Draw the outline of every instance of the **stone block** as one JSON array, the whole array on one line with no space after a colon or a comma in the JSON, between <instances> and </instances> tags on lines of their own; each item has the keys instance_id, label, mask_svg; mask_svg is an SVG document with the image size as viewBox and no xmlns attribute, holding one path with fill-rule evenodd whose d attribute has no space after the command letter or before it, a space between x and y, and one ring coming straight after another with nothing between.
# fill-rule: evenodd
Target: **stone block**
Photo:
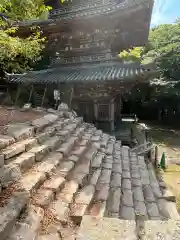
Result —
<instances>
[{"instance_id":1,"label":"stone block","mask_svg":"<svg viewBox=\"0 0 180 240\"><path fill-rule=\"evenodd\" d=\"M148 218L146 206L144 202L136 201L134 201L134 203L135 215L141 219L143 218L145 220L149 219Z\"/></svg>"},{"instance_id":2,"label":"stone block","mask_svg":"<svg viewBox=\"0 0 180 240\"><path fill-rule=\"evenodd\" d=\"M68 203L63 202L61 199L57 199L56 201L52 202L50 206L49 207L49 208L59 221L66 222L67 222L70 212L69 210Z\"/></svg>"},{"instance_id":3,"label":"stone block","mask_svg":"<svg viewBox=\"0 0 180 240\"><path fill-rule=\"evenodd\" d=\"M72 138L68 139L68 141L62 144L60 148L55 151L61 152L64 156L68 155L70 151L71 151L74 146L75 142L77 139L76 137L70 137Z\"/></svg>"},{"instance_id":4,"label":"stone block","mask_svg":"<svg viewBox=\"0 0 180 240\"><path fill-rule=\"evenodd\" d=\"M9 165L5 165L0 168L0 180L2 187L6 187L11 183L18 180L21 176L21 172L19 167L12 164L7 164Z\"/></svg>"},{"instance_id":5,"label":"stone block","mask_svg":"<svg viewBox=\"0 0 180 240\"><path fill-rule=\"evenodd\" d=\"M127 190L125 189L131 190L132 186L131 188L131 183L130 179L123 179L122 182L122 186L123 190Z\"/></svg>"},{"instance_id":6,"label":"stone block","mask_svg":"<svg viewBox=\"0 0 180 240\"><path fill-rule=\"evenodd\" d=\"M133 195L131 190L124 190L122 196L122 204L129 207L133 207Z\"/></svg>"},{"instance_id":7,"label":"stone block","mask_svg":"<svg viewBox=\"0 0 180 240\"><path fill-rule=\"evenodd\" d=\"M97 153L97 154L94 159L92 163L92 167L95 168L100 168L102 163L103 157L104 159L104 154L102 153Z\"/></svg>"},{"instance_id":8,"label":"stone block","mask_svg":"<svg viewBox=\"0 0 180 240\"><path fill-rule=\"evenodd\" d=\"M4 164L4 155L2 154L0 154L0 169Z\"/></svg>"},{"instance_id":9,"label":"stone block","mask_svg":"<svg viewBox=\"0 0 180 240\"><path fill-rule=\"evenodd\" d=\"M40 163L36 165L36 171L38 171L44 173L48 176L50 176L51 175L53 170L55 170L62 158L62 155L63 154L54 152L52 153L43 159L45 160Z\"/></svg>"},{"instance_id":10,"label":"stone block","mask_svg":"<svg viewBox=\"0 0 180 240\"><path fill-rule=\"evenodd\" d=\"M49 150L52 151L58 147L59 147L59 146L61 142L60 137L56 136L49 138L43 143L43 144L48 147Z\"/></svg>"},{"instance_id":11,"label":"stone block","mask_svg":"<svg viewBox=\"0 0 180 240\"><path fill-rule=\"evenodd\" d=\"M86 150L86 146L77 146L73 152L71 153L74 155L78 156L78 157L82 156L82 155Z\"/></svg>"},{"instance_id":12,"label":"stone block","mask_svg":"<svg viewBox=\"0 0 180 240\"><path fill-rule=\"evenodd\" d=\"M35 154L35 159L37 162L42 160L43 157L48 153L49 153L49 149L48 146L44 145L40 146L34 147L28 152L30 152Z\"/></svg>"},{"instance_id":13,"label":"stone block","mask_svg":"<svg viewBox=\"0 0 180 240\"><path fill-rule=\"evenodd\" d=\"M32 121L31 125L34 127L35 127L35 131L38 132L43 130L43 127L44 129L47 125L48 127L49 121L48 120L42 117L42 118L37 119Z\"/></svg>"},{"instance_id":14,"label":"stone block","mask_svg":"<svg viewBox=\"0 0 180 240\"><path fill-rule=\"evenodd\" d=\"M17 218L18 218L20 213L25 206L27 204L29 195L28 196L27 192L17 192L19 193L14 193L9 200L7 205L5 207L1 207L0 210L0 239L3 240L7 239L7 238L13 227L15 223Z\"/></svg>"},{"instance_id":15,"label":"stone block","mask_svg":"<svg viewBox=\"0 0 180 240\"><path fill-rule=\"evenodd\" d=\"M40 226L41 221L43 217L43 211L42 209L31 205L31 207L30 205L22 218L22 219L24 219L19 222L17 222L14 228L8 238L8 240L19 240L20 238L22 239L31 240L36 238L38 230Z\"/></svg>"},{"instance_id":16,"label":"stone block","mask_svg":"<svg viewBox=\"0 0 180 240\"><path fill-rule=\"evenodd\" d=\"M101 171L102 170L99 169L95 170L90 180L90 184L95 186L97 184L99 177L101 173Z\"/></svg>"},{"instance_id":17,"label":"stone block","mask_svg":"<svg viewBox=\"0 0 180 240\"><path fill-rule=\"evenodd\" d=\"M34 203L40 206L45 207L43 206L48 206L52 201L54 197L54 194L52 190L48 189L40 188L33 197L33 199L32 197Z\"/></svg>"},{"instance_id":18,"label":"stone block","mask_svg":"<svg viewBox=\"0 0 180 240\"><path fill-rule=\"evenodd\" d=\"M59 116L54 114L48 114L43 117L46 121L47 119L49 123L52 123L58 120Z\"/></svg>"},{"instance_id":19,"label":"stone block","mask_svg":"<svg viewBox=\"0 0 180 240\"><path fill-rule=\"evenodd\" d=\"M34 127L26 125L27 124L18 123L16 124L12 124L8 125L7 129L7 133L8 135L13 137L17 141L23 140L31 137L34 135Z\"/></svg>"},{"instance_id":20,"label":"stone block","mask_svg":"<svg viewBox=\"0 0 180 240\"><path fill-rule=\"evenodd\" d=\"M123 170L122 174L122 178L125 179L130 179L131 177L130 172L128 171Z\"/></svg>"},{"instance_id":21,"label":"stone block","mask_svg":"<svg viewBox=\"0 0 180 240\"><path fill-rule=\"evenodd\" d=\"M5 148L14 143L15 143L15 139L13 137L6 135L0 135L0 150Z\"/></svg>"},{"instance_id":22,"label":"stone block","mask_svg":"<svg viewBox=\"0 0 180 240\"><path fill-rule=\"evenodd\" d=\"M121 183L122 175L118 173L112 173L111 177L111 181L110 184L111 188L114 188L121 187Z\"/></svg>"},{"instance_id":23,"label":"stone block","mask_svg":"<svg viewBox=\"0 0 180 240\"><path fill-rule=\"evenodd\" d=\"M100 218L104 217L104 216L106 209L106 202L95 202L89 207L88 208L88 215L89 215Z\"/></svg>"},{"instance_id":24,"label":"stone block","mask_svg":"<svg viewBox=\"0 0 180 240\"><path fill-rule=\"evenodd\" d=\"M62 176L58 176L58 174L56 175L52 175L50 179L46 180L42 187L43 188L52 190L54 192L58 192L58 191L62 185L65 181L65 180Z\"/></svg>"},{"instance_id":25,"label":"stone block","mask_svg":"<svg viewBox=\"0 0 180 240\"><path fill-rule=\"evenodd\" d=\"M121 198L121 188L117 188L115 189L111 189L109 195L108 203L107 206L108 212L113 213L119 213Z\"/></svg>"},{"instance_id":26,"label":"stone block","mask_svg":"<svg viewBox=\"0 0 180 240\"><path fill-rule=\"evenodd\" d=\"M17 157L12 161L12 165L16 165L18 168L19 166L19 168L21 172L22 173L26 171L32 167L34 165L35 161L35 155L34 153L26 152Z\"/></svg>"},{"instance_id":27,"label":"stone block","mask_svg":"<svg viewBox=\"0 0 180 240\"><path fill-rule=\"evenodd\" d=\"M108 155L112 155L114 150L114 143L108 143L106 150L106 154Z\"/></svg>"},{"instance_id":28,"label":"stone block","mask_svg":"<svg viewBox=\"0 0 180 240\"><path fill-rule=\"evenodd\" d=\"M144 197L147 202L155 202L155 198L151 187L150 185L144 185L143 187Z\"/></svg>"},{"instance_id":29,"label":"stone block","mask_svg":"<svg viewBox=\"0 0 180 240\"><path fill-rule=\"evenodd\" d=\"M26 191L30 192L35 189L38 189L46 179L46 177L44 173L40 172L33 172L26 175L22 178L21 178L19 182L22 187L22 189L26 190Z\"/></svg>"},{"instance_id":30,"label":"stone block","mask_svg":"<svg viewBox=\"0 0 180 240\"><path fill-rule=\"evenodd\" d=\"M76 194L76 196L74 198L74 203L77 204L81 204L88 205L91 201L93 197L95 191L95 187L92 185L88 185L84 187Z\"/></svg>"},{"instance_id":31,"label":"stone block","mask_svg":"<svg viewBox=\"0 0 180 240\"><path fill-rule=\"evenodd\" d=\"M176 202L176 198L174 194L170 189L167 188L163 190L163 193L162 198L168 201Z\"/></svg>"},{"instance_id":32,"label":"stone block","mask_svg":"<svg viewBox=\"0 0 180 240\"><path fill-rule=\"evenodd\" d=\"M136 233L136 226L135 221L126 221L118 219L108 218L101 218L101 219L93 217L88 216L84 216L81 225L78 235L76 239L78 240L82 240L86 239L88 240L93 239L104 240L108 240L112 239L117 240L124 239L133 240L137 240Z\"/></svg>"},{"instance_id":33,"label":"stone block","mask_svg":"<svg viewBox=\"0 0 180 240\"><path fill-rule=\"evenodd\" d=\"M95 200L98 201L106 201L108 197L109 193L109 184L98 184L96 187L96 195L94 197Z\"/></svg>"},{"instance_id":34,"label":"stone block","mask_svg":"<svg viewBox=\"0 0 180 240\"><path fill-rule=\"evenodd\" d=\"M107 184L111 183L110 182L111 174L111 170L107 169L103 169L101 172L101 174L99 178L98 183Z\"/></svg>"},{"instance_id":35,"label":"stone block","mask_svg":"<svg viewBox=\"0 0 180 240\"><path fill-rule=\"evenodd\" d=\"M143 192L141 187L134 187L133 190L133 197L135 201L140 201L144 202L144 197Z\"/></svg>"},{"instance_id":36,"label":"stone block","mask_svg":"<svg viewBox=\"0 0 180 240\"><path fill-rule=\"evenodd\" d=\"M4 156L4 158L5 160L17 155L25 151L25 145L23 141L21 142L15 143L11 145L2 151L2 153Z\"/></svg>"},{"instance_id":37,"label":"stone block","mask_svg":"<svg viewBox=\"0 0 180 240\"><path fill-rule=\"evenodd\" d=\"M113 163L113 166L112 171L118 173L122 174L122 167L121 162L117 163Z\"/></svg>"},{"instance_id":38,"label":"stone block","mask_svg":"<svg viewBox=\"0 0 180 240\"><path fill-rule=\"evenodd\" d=\"M73 198L74 193L76 193L78 189L78 185L79 186L77 182L72 180L67 182L66 182L63 188L60 193L59 195L58 193L59 199L60 199L64 202L68 203L72 203L71 202Z\"/></svg>"},{"instance_id":39,"label":"stone block","mask_svg":"<svg viewBox=\"0 0 180 240\"><path fill-rule=\"evenodd\" d=\"M156 203L152 202L153 203L146 203L147 211L150 218L150 219L154 217L158 217L160 220L160 216L158 208Z\"/></svg>"},{"instance_id":40,"label":"stone block","mask_svg":"<svg viewBox=\"0 0 180 240\"><path fill-rule=\"evenodd\" d=\"M144 224L144 230L141 236L140 236L142 240L146 240L146 239L150 240L161 239L168 239L179 240L180 238L180 222L178 221L169 220L167 221L146 221Z\"/></svg>"},{"instance_id":41,"label":"stone block","mask_svg":"<svg viewBox=\"0 0 180 240\"><path fill-rule=\"evenodd\" d=\"M121 218L123 218L125 220L135 220L135 215L134 208L129 206L122 205L121 207L120 214ZM127 239L129 240L129 238Z\"/></svg>"}]
</instances>

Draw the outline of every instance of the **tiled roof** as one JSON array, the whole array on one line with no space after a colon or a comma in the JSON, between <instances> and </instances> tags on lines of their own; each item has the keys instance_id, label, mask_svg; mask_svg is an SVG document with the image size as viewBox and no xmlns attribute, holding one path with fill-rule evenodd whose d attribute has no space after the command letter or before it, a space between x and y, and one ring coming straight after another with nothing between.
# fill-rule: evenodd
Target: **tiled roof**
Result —
<instances>
[{"instance_id":1,"label":"tiled roof","mask_svg":"<svg viewBox=\"0 0 180 240\"><path fill-rule=\"evenodd\" d=\"M47 20L40 20L24 21L19 23L20 25L24 25L37 24L35 23L41 24L46 23L44 24L56 22L56 17L60 20L61 20L84 19L91 18L102 15L117 14L121 11L121 13L130 12L130 11L134 11L145 6L143 5L150 2L146 0L127 0L123 2L118 4L113 4L113 3L106 5L102 4L94 6L88 7L88 4L84 7L76 9L69 10L65 10L63 11L62 9L54 10L49 19ZM55 19L50 18L52 17L53 15Z\"/></svg>"},{"instance_id":2,"label":"tiled roof","mask_svg":"<svg viewBox=\"0 0 180 240\"><path fill-rule=\"evenodd\" d=\"M43 116L26 124L13 124L8 126L7 135L1 135L0 140L1 144L0 173L1 186L0 191L0 222L2 227L0 227L0 239L2 240L35 239L40 240L77 239L74 234L78 229L77 222L81 220L84 215L89 215L99 217L118 218L122 220L131 220L140 232L139 219L145 222L148 220L166 220L179 217L175 206L175 196L167 194L163 180L157 177L151 162L146 162L143 156L139 156L126 146L121 146L121 142L116 140L114 137L104 133L93 125L83 122L82 118L78 118L76 114L63 106L59 111L51 110L47 112L42 110ZM116 238L119 239L139 239L138 231L133 231L138 237ZM87 234L83 239L90 239ZM122 236L125 236L123 230L122 228ZM167 204L171 203L171 207ZM66 230L66 238L64 235ZM105 239L113 239L110 237ZM54 235L61 236L60 238Z\"/></svg>"},{"instance_id":3,"label":"tiled roof","mask_svg":"<svg viewBox=\"0 0 180 240\"><path fill-rule=\"evenodd\" d=\"M25 82L34 83L49 83L70 82L79 82L84 81L82 82L103 81L124 80L133 79L136 77L151 74L151 70L142 66L136 67L129 66L124 64L117 64L113 65L109 64L105 64L101 65L89 65L73 67L63 67L45 70L28 72L27 74L19 75L7 75L10 82L17 82L21 83Z\"/></svg>"}]
</instances>

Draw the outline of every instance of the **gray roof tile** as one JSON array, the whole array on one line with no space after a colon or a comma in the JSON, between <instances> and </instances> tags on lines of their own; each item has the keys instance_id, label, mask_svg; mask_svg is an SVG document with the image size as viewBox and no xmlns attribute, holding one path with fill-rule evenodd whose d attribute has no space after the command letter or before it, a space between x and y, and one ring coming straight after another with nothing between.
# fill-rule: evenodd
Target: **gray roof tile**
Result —
<instances>
[{"instance_id":1,"label":"gray roof tile","mask_svg":"<svg viewBox=\"0 0 180 240\"><path fill-rule=\"evenodd\" d=\"M81 82L102 81L125 80L132 79L137 76L141 76L148 73L152 72L151 70L142 66L137 67L129 65L125 65L120 64L110 65L105 64L103 65L96 65L94 66L90 65L74 67L61 67L57 68L38 71L34 71L24 74L20 75L16 75L8 74L8 81L13 82L17 82L21 83L25 82L34 83L43 83L41 84L49 83L72 82Z\"/></svg>"}]
</instances>

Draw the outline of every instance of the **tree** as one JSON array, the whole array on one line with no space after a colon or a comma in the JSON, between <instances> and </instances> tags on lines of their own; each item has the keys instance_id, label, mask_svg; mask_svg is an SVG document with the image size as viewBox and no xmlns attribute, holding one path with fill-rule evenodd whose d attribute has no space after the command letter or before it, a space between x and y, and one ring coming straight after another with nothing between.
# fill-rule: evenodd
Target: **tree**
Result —
<instances>
[{"instance_id":1,"label":"tree","mask_svg":"<svg viewBox=\"0 0 180 240\"><path fill-rule=\"evenodd\" d=\"M161 25L157 27L150 32L149 41L151 45L151 49L152 55L156 52L157 60L157 65L160 70L163 77L170 80L180 80L179 78L180 74L180 38L179 40L180 32L180 23L176 22L178 23L172 24L167 24Z\"/></svg>"},{"instance_id":2,"label":"tree","mask_svg":"<svg viewBox=\"0 0 180 240\"><path fill-rule=\"evenodd\" d=\"M121 60L129 62L129 61L134 62L140 62L141 60L144 49L143 47L137 47L127 50L125 50L121 52L120 52L119 56L121 59Z\"/></svg>"},{"instance_id":3,"label":"tree","mask_svg":"<svg viewBox=\"0 0 180 240\"><path fill-rule=\"evenodd\" d=\"M1 20L0 25L1 25L0 32L0 68L1 72L5 72L3 71L19 73L26 71L32 67L41 57L41 53L44 47L45 39L41 37L40 32L38 28L34 29L30 37L26 38L23 38L15 36L17 29L11 26L8 22ZM45 6L44 2L41 0L1 0L0 5L0 12L4 13L9 19L13 21L22 20L29 20L41 18L50 8Z\"/></svg>"},{"instance_id":4,"label":"tree","mask_svg":"<svg viewBox=\"0 0 180 240\"><path fill-rule=\"evenodd\" d=\"M2 13L6 14L9 18L15 21L20 20L18 21L27 20L42 19L46 19L48 16L48 11L52 8L44 4L44 0L1 0L0 9L1 13Z\"/></svg>"}]
</instances>

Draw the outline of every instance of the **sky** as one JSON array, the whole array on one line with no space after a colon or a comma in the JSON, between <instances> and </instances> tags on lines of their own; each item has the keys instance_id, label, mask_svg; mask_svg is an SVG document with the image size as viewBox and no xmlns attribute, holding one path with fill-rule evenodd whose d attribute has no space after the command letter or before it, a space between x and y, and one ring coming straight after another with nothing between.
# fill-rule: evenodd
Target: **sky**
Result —
<instances>
[{"instance_id":1,"label":"sky","mask_svg":"<svg viewBox=\"0 0 180 240\"><path fill-rule=\"evenodd\" d=\"M169 23L173 23L179 16L180 18L180 0L155 0L155 2L152 17L151 26L155 26L160 24Z\"/></svg>"}]
</instances>

